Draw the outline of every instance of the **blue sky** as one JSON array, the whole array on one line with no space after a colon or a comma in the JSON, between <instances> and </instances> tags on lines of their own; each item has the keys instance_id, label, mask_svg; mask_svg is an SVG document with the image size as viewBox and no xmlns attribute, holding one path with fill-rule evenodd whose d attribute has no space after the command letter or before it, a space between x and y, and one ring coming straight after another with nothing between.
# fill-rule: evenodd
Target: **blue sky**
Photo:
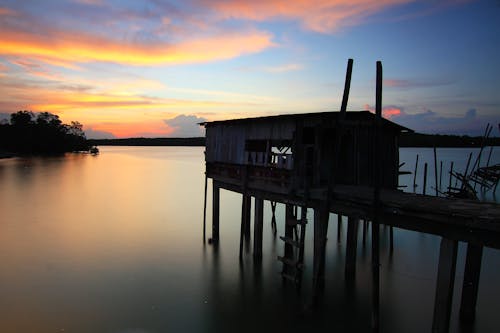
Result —
<instances>
[{"instance_id":1,"label":"blue sky","mask_svg":"<svg viewBox=\"0 0 500 333\"><path fill-rule=\"evenodd\" d=\"M62 1L0 1L0 113L5 117L18 110L48 111L57 114L65 121L77 120L83 123L89 137L152 137L201 135L195 122L288 113L338 110L341 102L347 58L355 59L348 110L374 109L375 63L381 59L384 69L384 117L420 132L481 135L488 122L496 126L500 121L500 1L494 1L321 0L313 1L257 0L249 1L199 0L177 1L144 0L139 1L84 0ZM499 136L496 128L492 135Z\"/></svg>"}]
</instances>

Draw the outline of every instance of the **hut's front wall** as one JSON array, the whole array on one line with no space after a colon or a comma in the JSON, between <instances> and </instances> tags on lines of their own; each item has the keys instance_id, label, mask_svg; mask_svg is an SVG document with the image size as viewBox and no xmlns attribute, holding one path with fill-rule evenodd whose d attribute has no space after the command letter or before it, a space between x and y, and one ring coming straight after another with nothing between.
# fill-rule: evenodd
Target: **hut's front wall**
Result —
<instances>
[{"instance_id":1,"label":"hut's front wall","mask_svg":"<svg viewBox=\"0 0 500 333\"><path fill-rule=\"evenodd\" d=\"M343 125L341 138L336 132L338 129L336 117L318 117L275 119L228 123L210 124L206 129L206 162L258 167L262 172L262 168L291 170L291 178L297 178L291 186L298 187L304 186L304 179L313 187L323 187L328 185L333 172L333 182L339 184L374 185L374 163L378 160L381 166L380 182L383 187L392 188L397 187L399 157L397 142L399 129L392 126L382 126L380 133L380 150L374 146L374 127L372 121L360 120L346 120Z\"/></svg>"}]
</instances>

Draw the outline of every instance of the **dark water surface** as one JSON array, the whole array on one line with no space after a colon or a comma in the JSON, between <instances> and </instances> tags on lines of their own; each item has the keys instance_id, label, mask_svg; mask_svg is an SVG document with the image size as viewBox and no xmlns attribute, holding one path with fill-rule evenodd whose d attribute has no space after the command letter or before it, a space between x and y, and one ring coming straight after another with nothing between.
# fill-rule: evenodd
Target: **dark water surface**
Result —
<instances>
[{"instance_id":1,"label":"dark water surface","mask_svg":"<svg viewBox=\"0 0 500 333\"><path fill-rule=\"evenodd\" d=\"M241 196L227 191L221 191L221 241L218 249L202 243L203 189L204 174L203 147L102 147L100 156L70 154L64 157L44 158L19 158L0 160L0 332L93 332L98 333L181 332L270 332L314 330L319 331L357 332L369 331L371 318L370 242L363 243L359 234L356 282L351 288L346 287L344 273L346 220L343 224L342 241L337 243L336 215L331 215L327 246L325 290L320 310L311 310L312 222L308 224L305 262L304 285L299 294L292 286L283 285L279 274L281 267L275 256L283 254L283 243L271 233L269 202L265 202L263 262L259 264L253 262L250 248L242 263L238 260ZM380 312L381 332L429 332L431 327L440 237L395 229L395 250L391 256L388 250L388 229L381 226ZM500 332L500 250L485 248L478 299L475 332ZM458 313L465 255L465 244L460 243L450 331L459 331ZM432 149L401 149L401 161L408 161L404 169L413 171L416 153L429 161L429 192L433 182ZM469 149L439 149L438 155L447 170L452 159L464 169ZM284 206L277 205L278 236L284 233ZM414 176L403 176L400 182L412 184ZM210 194L207 215L211 216ZM493 162L498 163L500 158L494 153ZM489 193L488 200L496 199Z\"/></svg>"}]
</instances>

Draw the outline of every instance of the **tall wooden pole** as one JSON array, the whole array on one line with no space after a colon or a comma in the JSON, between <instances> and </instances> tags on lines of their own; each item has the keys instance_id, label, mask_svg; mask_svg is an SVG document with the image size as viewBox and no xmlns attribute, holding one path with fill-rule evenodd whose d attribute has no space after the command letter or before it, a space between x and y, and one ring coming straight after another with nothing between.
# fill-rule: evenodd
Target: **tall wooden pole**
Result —
<instances>
[{"instance_id":1,"label":"tall wooden pole","mask_svg":"<svg viewBox=\"0 0 500 333\"><path fill-rule=\"evenodd\" d=\"M204 201L203 220L203 243L206 243L206 217L207 199L207 175L205 171L204 191Z\"/></svg>"},{"instance_id":2,"label":"tall wooden pole","mask_svg":"<svg viewBox=\"0 0 500 333\"><path fill-rule=\"evenodd\" d=\"M350 90L352 71L353 63L353 59L348 59L348 63L347 67L345 83L343 97L340 111L341 113L345 113L347 108L347 104Z\"/></svg>"}]
</instances>

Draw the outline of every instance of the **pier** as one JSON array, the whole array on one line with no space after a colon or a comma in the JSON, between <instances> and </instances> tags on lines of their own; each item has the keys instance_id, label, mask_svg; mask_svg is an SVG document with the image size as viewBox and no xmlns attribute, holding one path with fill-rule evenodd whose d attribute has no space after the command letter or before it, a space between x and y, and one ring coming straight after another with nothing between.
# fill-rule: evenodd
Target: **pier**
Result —
<instances>
[{"instance_id":1,"label":"pier","mask_svg":"<svg viewBox=\"0 0 500 333\"><path fill-rule=\"evenodd\" d=\"M282 277L301 288L303 267L305 230L308 224L307 209L314 209L313 290L320 292L325 269L325 247L328 227L335 222L329 219L330 213L348 217L346 253L346 280L352 279L355 273L358 222L362 220L372 225L373 331L378 331L379 283L379 224L390 226L392 250L392 227L442 236L440 249L432 332L447 332L449 328L456 264L458 241L468 243L460 312L460 319L467 323L474 320L483 245L500 249L500 205L464 199L448 198L408 193L398 190L399 164L398 136L402 131L412 131L381 117L382 90L382 66L377 62L376 114L366 111L346 112L347 99L349 92L352 61L349 61L341 111L335 112L297 114L208 122L202 124L206 129L206 180L212 178L212 229L210 242L218 244L219 234L220 188L242 194L242 207L239 256L243 255L243 244L250 241L251 199L255 201L253 256L257 260L262 257L263 201L270 200L273 211L276 203L285 204L285 232L280 238L283 242L283 255L276 258L283 263Z\"/></svg>"}]
</instances>

